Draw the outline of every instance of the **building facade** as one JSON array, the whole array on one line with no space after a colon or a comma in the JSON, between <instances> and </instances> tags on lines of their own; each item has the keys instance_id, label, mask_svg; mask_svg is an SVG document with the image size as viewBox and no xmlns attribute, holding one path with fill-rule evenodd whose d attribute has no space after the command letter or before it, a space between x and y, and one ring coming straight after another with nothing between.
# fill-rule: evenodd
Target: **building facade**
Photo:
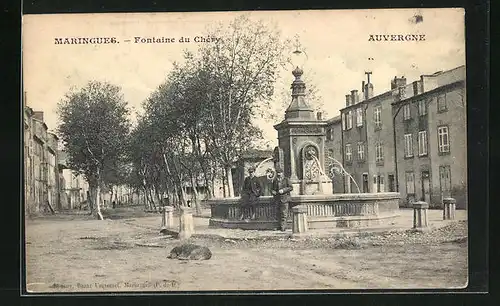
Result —
<instances>
[{"instance_id":1,"label":"building facade","mask_svg":"<svg viewBox=\"0 0 500 306\"><path fill-rule=\"evenodd\" d=\"M443 197L452 197L456 199L458 208L467 208L466 107L465 82L465 67L461 66L451 70L437 72L431 75L422 75L419 80L407 84L405 77L395 77L391 82L391 90L375 96L370 79L371 73L367 73L368 80L362 82L361 94L356 90L352 90L346 97L346 105L341 111L340 129L335 131L337 119L333 118L327 129L327 146L331 155L338 156L350 176L344 176L344 184L342 192L348 193L360 191L369 193L398 191L402 195L400 206L410 206L413 201L423 200L429 203L431 207L441 207ZM335 193L340 191L334 187Z\"/></svg>"},{"instance_id":2,"label":"building facade","mask_svg":"<svg viewBox=\"0 0 500 306\"><path fill-rule=\"evenodd\" d=\"M35 111L28 107L24 107L24 133L23 137L24 161L24 178L25 200L25 210L26 214L31 214L60 208L59 203L59 183L57 165L57 153L58 139L55 134L48 132L47 126L43 119L43 112Z\"/></svg>"},{"instance_id":3,"label":"building facade","mask_svg":"<svg viewBox=\"0 0 500 306\"><path fill-rule=\"evenodd\" d=\"M405 82L405 78L396 78L391 81L391 90L387 92L374 96L374 89L369 77L371 73L367 73L368 78L367 82L363 81L361 95L358 94L358 90L352 90L350 94L346 96L346 107L341 109L342 127L341 139L342 145L342 158L345 170L352 175L346 178L344 192L348 193L361 191L365 193L392 192L396 191L393 135L392 108L391 104L394 100L399 85Z\"/></svg>"},{"instance_id":4,"label":"building facade","mask_svg":"<svg viewBox=\"0 0 500 306\"><path fill-rule=\"evenodd\" d=\"M338 163L342 163L342 139L341 116L338 116L327 120L326 131L326 136L325 145L326 151L325 164L328 165L326 170L332 179L332 187L333 193L343 193L345 185L345 177L342 173L339 167Z\"/></svg>"},{"instance_id":5,"label":"building facade","mask_svg":"<svg viewBox=\"0 0 500 306\"><path fill-rule=\"evenodd\" d=\"M258 177L261 177L262 181L261 183L264 189L263 192L266 195L270 195L269 187L265 180L266 172L269 168L272 169L274 168L272 157L273 157L273 152L269 150L259 150L253 149L247 151L243 153L240 159L235 163L235 167L233 169L233 183L235 194L235 196L240 196L242 191L244 180L249 174L248 170L252 167L257 168L254 174Z\"/></svg>"},{"instance_id":6,"label":"building facade","mask_svg":"<svg viewBox=\"0 0 500 306\"><path fill-rule=\"evenodd\" d=\"M73 170L68 167L67 156L66 152L62 151L58 151L59 196L60 200L60 207L63 209L79 209L81 203L87 199L87 192L89 189L88 184L83 175L75 173Z\"/></svg>"},{"instance_id":7,"label":"building facade","mask_svg":"<svg viewBox=\"0 0 500 306\"><path fill-rule=\"evenodd\" d=\"M35 193L34 188L35 184L34 179L34 169L33 162L34 164L33 152L34 148L33 133L33 110L28 107L24 107L24 133L23 137L24 161L24 182L25 210L25 214L29 215L37 211L34 203L35 199Z\"/></svg>"},{"instance_id":8,"label":"building facade","mask_svg":"<svg viewBox=\"0 0 500 306\"><path fill-rule=\"evenodd\" d=\"M465 71L465 66L460 66L455 69L424 76L418 81L420 88L402 96L393 103L394 127L394 136L396 140L398 177L403 206L410 206L411 202L421 200L427 202L432 207L441 207L443 198L452 197L457 200L457 207L464 209L467 205L467 165Z\"/></svg>"}]
</instances>

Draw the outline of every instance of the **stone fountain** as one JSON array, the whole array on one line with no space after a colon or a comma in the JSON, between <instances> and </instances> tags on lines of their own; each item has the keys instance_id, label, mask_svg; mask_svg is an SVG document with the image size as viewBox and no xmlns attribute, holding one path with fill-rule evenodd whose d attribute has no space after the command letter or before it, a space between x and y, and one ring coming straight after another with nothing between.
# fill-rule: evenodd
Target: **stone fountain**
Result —
<instances>
[{"instance_id":1,"label":"stone fountain","mask_svg":"<svg viewBox=\"0 0 500 306\"><path fill-rule=\"evenodd\" d=\"M399 210L399 193L359 193L351 194L333 194L331 178L325 174L325 146L327 121L322 119L320 115L315 116L314 109L309 106L305 99L305 84L301 77L304 71L298 67L292 71L295 78L291 86L292 92L292 100L285 112L285 119L274 126L278 134L278 145L273 152L273 157L258 164L256 172L266 171L261 175L265 190L269 190L276 167L283 168L285 176L289 177L293 186L291 206L302 205L307 212L308 228L348 227L369 226L376 224L382 219L396 217ZM256 220L244 221L239 220L241 205L240 198L215 199L207 201L211 208L210 226L217 227L251 229L274 229L278 227L278 208L271 196L265 195L260 197L256 210ZM273 161L273 168L266 164L269 160ZM342 170L341 162L333 160ZM349 175L344 169L343 175ZM265 164L265 169L260 169Z\"/></svg>"}]
</instances>

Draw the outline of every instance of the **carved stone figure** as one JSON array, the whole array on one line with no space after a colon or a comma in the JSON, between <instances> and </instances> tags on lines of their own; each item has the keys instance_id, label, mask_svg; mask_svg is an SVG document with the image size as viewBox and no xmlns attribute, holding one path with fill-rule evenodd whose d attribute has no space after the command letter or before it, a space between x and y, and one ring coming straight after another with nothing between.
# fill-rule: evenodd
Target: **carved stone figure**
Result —
<instances>
[{"instance_id":1,"label":"carved stone figure","mask_svg":"<svg viewBox=\"0 0 500 306\"><path fill-rule=\"evenodd\" d=\"M317 150L314 146L308 145L303 150L303 179L309 181L318 181L321 176L321 172L319 163L317 158L318 154Z\"/></svg>"}]
</instances>

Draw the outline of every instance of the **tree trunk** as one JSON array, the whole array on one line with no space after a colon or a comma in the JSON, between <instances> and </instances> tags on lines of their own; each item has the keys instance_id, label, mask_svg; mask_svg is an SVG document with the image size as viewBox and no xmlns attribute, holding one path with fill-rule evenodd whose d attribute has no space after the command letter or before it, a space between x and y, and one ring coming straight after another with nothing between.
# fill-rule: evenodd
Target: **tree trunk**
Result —
<instances>
[{"instance_id":1,"label":"tree trunk","mask_svg":"<svg viewBox=\"0 0 500 306\"><path fill-rule=\"evenodd\" d=\"M158 209L161 205L161 195L159 191L159 189L156 185L154 189L155 196L156 202L155 200L155 205L154 210L157 211L158 211Z\"/></svg>"},{"instance_id":2,"label":"tree trunk","mask_svg":"<svg viewBox=\"0 0 500 306\"><path fill-rule=\"evenodd\" d=\"M228 189L228 197L234 197L234 189L232 175L231 167L226 167L225 172L226 170L226 177Z\"/></svg>"},{"instance_id":3,"label":"tree trunk","mask_svg":"<svg viewBox=\"0 0 500 306\"><path fill-rule=\"evenodd\" d=\"M91 212L94 217L99 220L103 220L104 219L101 212L100 205L100 188L99 183L95 182L91 182L93 183L89 184L90 194L91 198L89 199L92 204Z\"/></svg>"},{"instance_id":4,"label":"tree trunk","mask_svg":"<svg viewBox=\"0 0 500 306\"><path fill-rule=\"evenodd\" d=\"M197 188L197 182L194 178L192 174L191 176L191 182L193 190L193 194L194 194L193 198L195 209L195 211L197 215L201 215L201 209L199 196Z\"/></svg>"},{"instance_id":5,"label":"tree trunk","mask_svg":"<svg viewBox=\"0 0 500 306\"><path fill-rule=\"evenodd\" d=\"M110 202L112 203L110 203L112 206L114 192L114 188L112 185L110 188ZM113 208L115 208L114 206Z\"/></svg>"},{"instance_id":6,"label":"tree trunk","mask_svg":"<svg viewBox=\"0 0 500 306\"><path fill-rule=\"evenodd\" d=\"M148 187L147 190L147 198L149 210L153 210L154 206L154 205L151 188Z\"/></svg>"}]
</instances>

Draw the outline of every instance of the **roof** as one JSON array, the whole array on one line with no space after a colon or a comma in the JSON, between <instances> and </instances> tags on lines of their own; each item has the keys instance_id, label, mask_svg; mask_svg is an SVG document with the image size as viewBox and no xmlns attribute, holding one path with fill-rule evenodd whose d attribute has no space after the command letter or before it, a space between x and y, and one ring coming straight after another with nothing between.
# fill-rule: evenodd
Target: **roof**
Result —
<instances>
[{"instance_id":1,"label":"roof","mask_svg":"<svg viewBox=\"0 0 500 306\"><path fill-rule=\"evenodd\" d=\"M67 152L60 150L58 152L58 164L63 165L67 165L68 163L69 156L68 156Z\"/></svg>"},{"instance_id":2,"label":"roof","mask_svg":"<svg viewBox=\"0 0 500 306\"><path fill-rule=\"evenodd\" d=\"M334 117L327 120L328 123L332 123L339 122L341 121L341 117L340 115L335 117Z\"/></svg>"},{"instance_id":3,"label":"roof","mask_svg":"<svg viewBox=\"0 0 500 306\"><path fill-rule=\"evenodd\" d=\"M57 140L59 140L59 138L55 132L46 132L55 138Z\"/></svg>"},{"instance_id":4,"label":"roof","mask_svg":"<svg viewBox=\"0 0 500 306\"><path fill-rule=\"evenodd\" d=\"M465 65L463 65L444 71L438 71L432 74L428 75L421 75L421 79L413 82L406 83L405 86L411 88L414 82L422 82L423 77L426 77L434 79L438 79L442 78L444 82L449 82L449 84L456 83L453 78L451 79L447 79L446 76L447 75L453 76L456 72L456 78L461 79L462 75L461 71L456 70L465 70ZM344 110L357 107L357 106L365 103L369 103L389 96L392 96L396 89L392 90L389 90L385 92L364 100L352 105L345 107L340 110L341 112ZM424 88L424 93L434 91L434 88L428 90ZM447 84L443 84L437 88L442 88L447 85ZM411 97L406 98L408 99L401 100L403 101L407 100ZM424 86L428 86L426 83ZM419 97L422 94L418 94Z\"/></svg>"},{"instance_id":5,"label":"roof","mask_svg":"<svg viewBox=\"0 0 500 306\"><path fill-rule=\"evenodd\" d=\"M458 87L461 85L465 85L465 81L464 80L460 80L455 82L438 87L429 91L424 92L420 94L409 97L405 99L393 102L392 105L395 106L399 104L403 104L408 101L410 101L414 99L419 99L433 94L437 92L440 92L444 90L456 87Z\"/></svg>"},{"instance_id":6,"label":"roof","mask_svg":"<svg viewBox=\"0 0 500 306\"><path fill-rule=\"evenodd\" d=\"M351 105L345 107L340 109L341 113L344 110L358 107L358 106L363 104L367 104L371 102L377 101L381 99L387 98L388 96L392 96L394 90L388 90L388 91L372 97Z\"/></svg>"}]
</instances>

